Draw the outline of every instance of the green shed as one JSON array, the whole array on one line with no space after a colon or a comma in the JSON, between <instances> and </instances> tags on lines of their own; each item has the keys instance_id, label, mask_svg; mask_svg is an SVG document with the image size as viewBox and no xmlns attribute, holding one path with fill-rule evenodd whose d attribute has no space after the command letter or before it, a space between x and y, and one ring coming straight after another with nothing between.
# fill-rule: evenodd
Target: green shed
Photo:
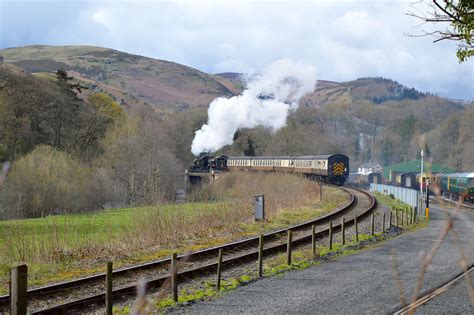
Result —
<instances>
[{"instance_id":1,"label":"green shed","mask_svg":"<svg viewBox=\"0 0 474 315\"><path fill-rule=\"evenodd\" d=\"M403 173L421 173L421 160L415 160L384 167L384 178L389 181L393 180L391 179L392 173L400 174ZM424 161L423 165L424 173L453 173L454 171L453 169L432 163Z\"/></svg>"}]
</instances>

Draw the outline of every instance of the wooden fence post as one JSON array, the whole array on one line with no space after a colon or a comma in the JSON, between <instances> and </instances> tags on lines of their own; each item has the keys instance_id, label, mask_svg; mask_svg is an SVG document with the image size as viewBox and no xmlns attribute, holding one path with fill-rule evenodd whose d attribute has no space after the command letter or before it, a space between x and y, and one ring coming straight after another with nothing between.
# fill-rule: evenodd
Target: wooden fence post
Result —
<instances>
[{"instance_id":1,"label":"wooden fence post","mask_svg":"<svg viewBox=\"0 0 474 315\"><path fill-rule=\"evenodd\" d=\"M220 291L221 285L221 273L223 253L222 248L218 250L218 260L216 282L216 290L219 291Z\"/></svg>"},{"instance_id":2,"label":"wooden fence post","mask_svg":"<svg viewBox=\"0 0 474 315\"><path fill-rule=\"evenodd\" d=\"M345 245L345 220L344 216L341 220L341 231L342 245Z\"/></svg>"},{"instance_id":3,"label":"wooden fence post","mask_svg":"<svg viewBox=\"0 0 474 315\"><path fill-rule=\"evenodd\" d=\"M287 265L291 265L292 263L292 230L288 230L287 237Z\"/></svg>"},{"instance_id":4,"label":"wooden fence post","mask_svg":"<svg viewBox=\"0 0 474 315\"><path fill-rule=\"evenodd\" d=\"M371 236L374 236L374 227L375 215L373 212L371 215Z\"/></svg>"},{"instance_id":5,"label":"wooden fence post","mask_svg":"<svg viewBox=\"0 0 474 315\"><path fill-rule=\"evenodd\" d=\"M10 313L12 315L26 315L27 313L27 265L21 265L11 268L11 293L10 300L11 304Z\"/></svg>"},{"instance_id":6,"label":"wooden fence post","mask_svg":"<svg viewBox=\"0 0 474 315\"><path fill-rule=\"evenodd\" d=\"M357 244L359 241L358 225L358 223L357 216L358 215L354 216L355 227L356 239Z\"/></svg>"},{"instance_id":7,"label":"wooden fence post","mask_svg":"<svg viewBox=\"0 0 474 315\"><path fill-rule=\"evenodd\" d=\"M316 256L316 226L314 225L312 225L312 248L313 260Z\"/></svg>"},{"instance_id":8,"label":"wooden fence post","mask_svg":"<svg viewBox=\"0 0 474 315\"><path fill-rule=\"evenodd\" d=\"M171 281L172 297L174 302L177 302L178 300L178 292L177 273L178 269L177 262L177 254L175 253L172 254L171 267Z\"/></svg>"},{"instance_id":9,"label":"wooden fence post","mask_svg":"<svg viewBox=\"0 0 474 315\"><path fill-rule=\"evenodd\" d=\"M395 211L396 221L396 226L398 229L399 225L398 212L397 208Z\"/></svg>"},{"instance_id":10,"label":"wooden fence post","mask_svg":"<svg viewBox=\"0 0 474 315\"><path fill-rule=\"evenodd\" d=\"M385 231L385 215L386 217L385 212L383 212L382 228L382 233L386 232Z\"/></svg>"},{"instance_id":11,"label":"wooden fence post","mask_svg":"<svg viewBox=\"0 0 474 315\"><path fill-rule=\"evenodd\" d=\"M392 225L392 210L390 210L389 215L389 231L391 229Z\"/></svg>"},{"instance_id":12,"label":"wooden fence post","mask_svg":"<svg viewBox=\"0 0 474 315\"><path fill-rule=\"evenodd\" d=\"M321 203L323 199L323 191L322 182L320 182L319 185L320 199Z\"/></svg>"},{"instance_id":13,"label":"wooden fence post","mask_svg":"<svg viewBox=\"0 0 474 315\"><path fill-rule=\"evenodd\" d=\"M263 248L264 242L263 235L260 235L259 238L259 242L258 261L258 277L262 277L263 275Z\"/></svg>"},{"instance_id":14,"label":"wooden fence post","mask_svg":"<svg viewBox=\"0 0 474 315\"><path fill-rule=\"evenodd\" d=\"M402 210L401 215L401 225L403 228L404 224L404 215L405 211Z\"/></svg>"},{"instance_id":15,"label":"wooden fence post","mask_svg":"<svg viewBox=\"0 0 474 315\"><path fill-rule=\"evenodd\" d=\"M113 296L112 289L113 281L112 283L113 278L112 274L113 268L113 264L112 260L107 262L106 281L106 315L111 315L114 313L112 312L113 306Z\"/></svg>"},{"instance_id":16,"label":"wooden fence post","mask_svg":"<svg viewBox=\"0 0 474 315\"><path fill-rule=\"evenodd\" d=\"M332 228L332 222L330 222L329 225L329 249L332 250L333 237Z\"/></svg>"}]
</instances>

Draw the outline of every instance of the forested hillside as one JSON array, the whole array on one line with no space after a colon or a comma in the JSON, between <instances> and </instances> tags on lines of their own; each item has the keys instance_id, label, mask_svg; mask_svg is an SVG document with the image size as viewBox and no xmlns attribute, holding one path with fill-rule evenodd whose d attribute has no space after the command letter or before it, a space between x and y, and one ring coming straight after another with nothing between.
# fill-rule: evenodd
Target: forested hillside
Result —
<instances>
[{"instance_id":1,"label":"forested hillside","mask_svg":"<svg viewBox=\"0 0 474 315\"><path fill-rule=\"evenodd\" d=\"M181 154L180 139L191 138L191 134L183 135L182 130L174 127L183 124L195 129L205 120L204 116L194 125L178 114L165 120L155 109L145 105L125 111L106 93L84 92L82 86L66 72L58 70L54 76L36 77L12 65L0 64L0 162L8 161L12 164L4 184L0 183L0 210L3 217L32 217L58 213L82 211L135 204L147 204L174 199L176 188L181 187L184 168L174 153ZM189 148L184 155L190 160ZM198 114L192 116L197 120Z\"/></svg>"},{"instance_id":2,"label":"forested hillside","mask_svg":"<svg viewBox=\"0 0 474 315\"><path fill-rule=\"evenodd\" d=\"M175 199L175 191L183 185L183 171L193 159L190 149L194 134L207 120L207 106L213 98L219 96L230 97L244 88L245 83L237 73L208 75L188 67L100 48L82 47L55 47L34 46L0 51L9 62L0 63L0 162L10 161L11 167L4 184L0 184L0 210L4 217L27 217L137 204L151 204ZM351 161L351 171L369 160L385 165L416 159L423 147L429 160L462 171L474 171L474 104L445 99L428 93L422 93L385 78L364 78L346 82L320 81L314 91L301 99L299 109L289 114L287 126L276 132L263 128L237 130L234 143L213 154L242 155L295 155L341 153L348 155Z\"/></svg>"},{"instance_id":3,"label":"forested hillside","mask_svg":"<svg viewBox=\"0 0 474 315\"><path fill-rule=\"evenodd\" d=\"M419 92L412 88L407 88L392 80L381 78L363 78L352 81L340 83L321 80L314 92L307 95L300 101L300 108L289 116L287 126L273 134L268 130L260 129L239 131L235 144L222 150L222 154L303 154L324 154L330 152L340 152L348 155L351 160L351 169L355 170L361 164L370 160L384 166L418 158L422 147L427 153L428 159L455 169L468 171L474 169L474 107L473 103L463 103Z\"/></svg>"},{"instance_id":4,"label":"forested hillside","mask_svg":"<svg viewBox=\"0 0 474 315\"><path fill-rule=\"evenodd\" d=\"M174 111L198 105L207 105L217 96L229 96L239 93L239 88L225 78L204 73L192 68L172 62L154 59L105 48L90 46L43 46L37 45L16 48L12 48L0 50L0 55L4 57L5 61L16 65L32 73L51 73L61 68L67 71L77 79L81 79L93 89L106 92L114 96L120 104L131 106L146 103L165 111Z\"/></svg>"}]
</instances>

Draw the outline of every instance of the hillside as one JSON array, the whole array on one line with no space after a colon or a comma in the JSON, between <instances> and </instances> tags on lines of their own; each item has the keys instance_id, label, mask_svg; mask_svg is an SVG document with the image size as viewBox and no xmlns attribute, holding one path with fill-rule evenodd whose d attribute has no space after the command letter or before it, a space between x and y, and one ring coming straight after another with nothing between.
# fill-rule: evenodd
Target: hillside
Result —
<instances>
[{"instance_id":1,"label":"hillside","mask_svg":"<svg viewBox=\"0 0 474 315\"><path fill-rule=\"evenodd\" d=\"M224 149L219 153L237 155L252 152L259 154L309 154L338 152L350 155L353 170L359 164L370 160L385 165L415 159L423 146L433 161L460 170L474 169L472 134L474 130L471 121L473 113L473 105L420 92L387 78L360 78L345 82L320 80L313 93L308 94L301 99L299 110L289 116L289 125L276 133L261 128L239 131L235 144ZM239 93L245 84L242 74L231 72L212 75L175 63L138 56L103 48L80 46L53 47L49 46L29 46L29 47L4 49L0 51L6 62L13 63L12 71L21 72L20 67L42 79L54 78L53 72L58 68L63 68L87 85L90 92L104 91L111 95L124 107L138 107L142 104L152 105L158 113L167 112L163 128L169 139L166 144L184 166L193 159L189 149L195 132L206 120L206 106L217 96L231 96Z\"/></svg>"},{"instance_id":2,"label":"hillside","mask_svg":"<svg viewBox=\"0 0 474 315\"><path fill-rule=\"evenodd\" d=\"M67 71L76 78L88 83L91 88L105 91L114 96L116 100L123 104L132 106L138 103L143 102L172 111L200 105L207 105L215 98L219 96L231 96L239 92L239 88L233 83L225 78L204 73L195 69L172 62L164 61L126 53L111 49L88 46L27 46L16 48L9 48L0 50L0 56L4 56L4 61L18 66L32 73L40 74L53 72L61 68Z\"/></svg>"}]
</instances>

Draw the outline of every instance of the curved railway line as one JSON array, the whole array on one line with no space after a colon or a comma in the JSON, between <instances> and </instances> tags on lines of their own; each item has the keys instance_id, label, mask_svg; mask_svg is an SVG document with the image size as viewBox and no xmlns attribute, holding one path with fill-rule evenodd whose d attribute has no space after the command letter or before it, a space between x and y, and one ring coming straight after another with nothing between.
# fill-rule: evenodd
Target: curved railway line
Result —
<instances>
[{"instance_id":1,"label":"curved railway line","mask_svg":"<svg viewBox=\"0 0 474 315\"><path fill-rule=\"evenodd\" d=\"M346 217L345 226L350 226L354 224L354 216L363 219L369 216L376 208L376 200L371 194L355 188L343 187L350 197L349 202L329 214L307 222L264 234L264 246L263 253L265 257L286 251L286 235L288 230L293 231L293 247L297 248L311 243L311 227L316 225L316 239L322 239L329 234L328 224L333 221L333 231L337 232L341 230L340 219ZM80 309L89 308L99 308L105 304L105 295L104 290L105 274L96 275L28 290L28 309L31 314L68 314ZM246 239L194 252L178 255L179 269L178 276L179 283L215 273L217 268L217 257L219 249L223 250L224 255L223 266L224 270L256 260L258 255L258 237L252 237ZM135 296L137 280L143 278L147 279L147 291L156 291L168 284L170 277L170 271L171 259L164 259L113 271L114 282L113 299L118 302ZM8 310L10 301L8 296L0 296L0 312Z\"/></svg>"}]
</instances>

